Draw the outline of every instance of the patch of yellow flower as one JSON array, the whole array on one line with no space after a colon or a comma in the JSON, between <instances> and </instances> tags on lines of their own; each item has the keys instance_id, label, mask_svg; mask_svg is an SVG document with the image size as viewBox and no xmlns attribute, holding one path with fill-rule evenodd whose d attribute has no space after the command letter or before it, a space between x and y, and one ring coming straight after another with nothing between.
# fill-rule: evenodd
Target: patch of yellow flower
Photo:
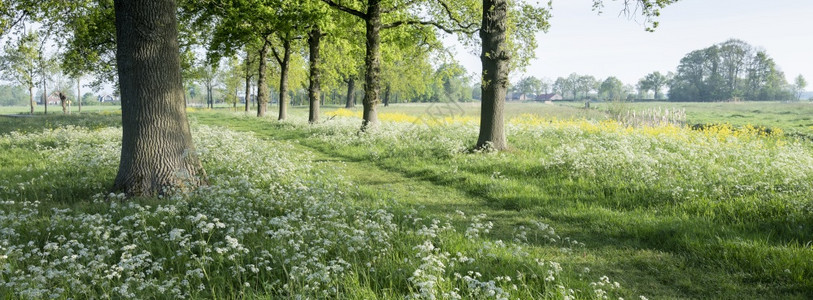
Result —
<instances>
[{"instance_id":1,"label":"patch of yellow flower","mask_svg":"<svg viewBox=\"0 0 813 300\"><path fill-rule=\"evenodd\" d=\"M750 140L756 138L770 138L778 140L785 135L781 129L775 128L768 129L749 125L735 127L729 124L711 125L697 130L693 130L687 126L681 126L672 124L653 126L631 127L614 120L594 121L579 119L562 120L554 118L545 118L531 114L524 114L509 120L511 124L523 126L554 128L558 130L572 128L576 128L587 133L610 132L622 134L642 134L688 141L690 137L700 135L722 141L732 138L743 140Z\"/></svg>"},{"instance_id":2,"label":"patch of yellow flower","mask_svg":"<svg viewBox=\"0 0 813 300\"><path fill-rule=\"evenodd\" d=\"M414 124L424 124L428 126L450 125L457 124L466 124L477 123L478 119L472 116L456 115L452 115L440 116L423 114L418 116L401 113L378 113L378 119L383 122L413 123ZM328 112L327 111L326 116L331 117L353 117L360 118L363 116L361 111L353 111L341 108L334 111Z\"/></svg>"},{"instance_id":3,"label":"patch of yellow flower","mask_svg":"<svg viewBox=\"0 0 813 300\"><path fill-rule=\"evenodd\" d=\"M326 116L331 117L356 117L361 118L362 116L362 112L360 111L355 112L351 110L343 108L341 108L334 111L329 112L325 113Z\"/></svg>"}]
</instances>

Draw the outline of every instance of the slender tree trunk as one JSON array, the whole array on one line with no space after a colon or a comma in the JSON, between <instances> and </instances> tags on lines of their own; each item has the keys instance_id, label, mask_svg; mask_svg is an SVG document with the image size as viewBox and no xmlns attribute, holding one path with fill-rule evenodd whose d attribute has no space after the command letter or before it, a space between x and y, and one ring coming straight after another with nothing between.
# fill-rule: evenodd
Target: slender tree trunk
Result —
<instances>
[{"instance_id":1,"label":"slender tree trunk","mask_svg":"<svg viewBox=\"0 0 813 300\"><path fill-rule=\"evenodd\" d=\"M319 115L321 95L321 68L320 45L322 33L318 26L310 31L308 41L309 45L310 65L310 75L309 98L310 102L309 117L309 123L317 123L319 120Z\"/></svg>"},{"instance_id":2,"label":"slender tree trunk","mask_svg":"<svg viewBox=\"0 0 813 300\"><path fill-rule=\"evenodd\" d=\"M268 86L266 82L267 80L266 63L269 50L269 45L268 41L265 41L260 51L259 56L258 78L257 89L258 89L257 96L257 117L264 117L267 110L268 96L269 95Z\"/></svg>"},{"instance_id":3,"label":"slender tree trunk","mask_svg":"<svg viewBox=\"0 0 813 300\"><path fill-rule=\"evenodd\" d=\"M213 88L211 83L210 82L207 86L207 96L209 103L209 108L214 109L214 101L212 93Z\"/></svg>"},{"instance_id":4,"label":"slender tree trunk","mask_svg":"<svg viewBox=\"0 0 813 300\"><path fill-rule=\"evenodd\" d=\"M480 35L482 43L482 51L481 56L483 81L482 86L481 119L480 130L476 148L490 147L499 150L507 148L507 144L504 129L504 119L503 115L509 70L509 55L505 39L506 35L507 5L507 0L483 0L483 17Z\"/></svg>"},{"instance_id":5,"label":"slender tree trunk","mask_svg":"<svg viewBox=\"0 0 813 300\"><path fill-rule=\"evenodd\" d=\"M77 98L78 108L78 112L81 113L82 103L82 98L80 84L80 79L77 79Z\"/></svg>"},{"instance_id":6,"label":"slender tree trunk","mask_svg":"<svg viewBox=\"0 0 813 300\"><path fill-rule=\"evenodd\" d=\"M45 80L43 78L43 96L44 110L44 114L46 114L47 116L48 110L48 103L47 88L47 84Z\"/></svg>"},{"instance_id":7,"label":"slender tree trunk","mask_svg":"<svg viewBox=\"0 0 813 300\"><path fill-rule=\"evenodd\" d=\"M34 113L35 107L35 103L33 93L33 87L31 86L29 86L28 91L29 91L30 103L30 114L33 115Z\"/></svg>"},{"instance_id":8,"label":"slender tree trunk","mask_svg":"<svg viewBox=\"0 0 813 300\"><path fill-rule=\"evenodd\" d=\"M250 69L249 53L250 52L246 51L245 80L245 113L249 112L251 85L250 80L251 82Z\"/></svg>"},{"instance_id":9,"label":"slender tree trunk","mask_svg":"<svg viewBox=\"0 0 813 300\"><path fill-rule=\"evenodd\" d=\"M348 89L346 99L346 104L345 108L353 108L355 105L355 79L351 76L348 81Z\"/></svg>"},{"instance_id":10,"label":"slender tree trunk","mask_svg":"<svg viewBox=\"0 0 813 300\"><path fill-rule=\"evenodd\" d=\"M60 99L60 103L62 108L63 114L67 114L68 113L67 108L67 97L64 93L60 91L58 94L58 96Z\"/></svg>"},{"instance_id":11,"label":"slender tree trunk","mask_svg":"<svg viewBox=\"0 0 813 300\"><path fill-rule=\"evenodd\" d=\"M122 121L123 132L120 165L113 187L113 191L121 191L130 196L153 196L163 194L172 188L205 184L205 173L196 155L184 106L178 42L177 37L176 2L172 0L134 0L130 1L115 1L117 49L116 55L121 95Z\"/></svg>"},{"instance_id":12,"label":"slender tree trunk","mask_svg":"<svg viewBox=\"0 0 813 300\"><path fill-rule=\"evenodd\" d=\"M284 52L280 62L281 73L280 74L279 108L279 113L278 120L285 120L287 117L287 108L289 100L288 93L288 82L289 70L291 51L291 43L290 39L286 36L283 40L283 50Z\"/></svg>"},{"instance_id":13,"label":"slender tree trunk","mask_svg":"<svg viewBox=\"0 0 813 300\"><path fill-rule=\"evenodd\" d=\"M384 100L383 103L386 108L389 104L389 100L391 88L389 84L388 84L385 90Z\"/></svg>"},{"instance_id":14,"label":"slender tree trunk","mask_svg":"<svg viewBox=\"0 0 813 300\"><path fill-rule=\"evenodd\" d=\"M381 21L381 7L380 0L369 0L368 5L366 24L366 53L365 64L366 68L365 81L365 94L363 102L363 120L361 130L364 131L370 128L376 127L378 123L376 108L379 100L380 54L380 32L382 24Z\"/></svg>"}]
</instances>

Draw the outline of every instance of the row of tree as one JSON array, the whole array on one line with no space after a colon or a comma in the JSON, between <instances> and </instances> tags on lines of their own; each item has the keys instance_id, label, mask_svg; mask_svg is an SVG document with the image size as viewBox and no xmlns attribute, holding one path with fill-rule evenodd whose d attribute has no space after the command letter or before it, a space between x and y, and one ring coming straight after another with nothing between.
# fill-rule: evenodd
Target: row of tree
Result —
<instances>
[{"instance_id":1,"label":"row of tree","mask_svg":"<svg viewBox=\"0 0 813 300\"><path fill-rule=\"evenodd\" d=\"M483 69L481 76L481 127L476 147L507 148L503 125L503 109L510 70L525 65L534 53L536 32L548 28L549 6L538 7L521 1L493 0L417 0L180 0L116 0L41 1L11 0L0 4L1 30L30 20L57 31L64 42L63 64L72 77L91 72L102 73L115 69L122 102L122 144L121 161L113 189L131 195L153 195L163 193L167 188L205 183L205 173L196 157L185 111L183 74L190 71L188 54L201 44L206 50L209 67L222 58L242 53L245 64L246 95L251 88L251 78L257 77L258 116L264 116L268 99L268 61L274 60L279 68L280 120L287 117L287 97L289 70L294 53L302 51L308 62L310 122L318 122L321 84L333 70L363 76L364 88L362 131L377 125L376 107L381 98L382 59L390 55L405 55L401 65L393 64L392 71L418 65L437 42L438 31L455 34L474 49L479 49ZM639 11L646 16L658 16L660 8L675 1L667 0L638 0ZM354 76L334 76L353 80Z\"/></svg>"},{"instance_id":2,"label":"row of tree","mask_svg":"<svg viewBox=\"0 0 813 300\"><path fill-rule=\"evenodd\" d=\"M563 99L576 100L592 99L611 100L643 99L649 97L651 91L654 99L662 99L662 92L669 82L670 77L659 72L654 72L641 79L636 86L625 84L614 75L600 81L591 75L580 75L574 72L567 77L559 77L554 81L547 79L541 79L531 76L522 78L509 88L511 92L523 95L535 95L555 93L563 97Z\"/></svg>"},{"instance_id":3,"label":"row of tree","mask_svg":"<svg viewBox=\"0 0 813 300\"><path fill-rule=\"evenodd\" d=\"M511 92L523 94L540 94L554 92L567 99L601 99L606 100L629 99L649 99L652 91L651 99L666 99L662 90L668 88L668 100L673 101L720 101L743 100L799 100L807 85L806 79L801 75L797 76L792 83L788 83L784 73L780 70L772 58L763 50L754 47L740 40L734 39L703 49L690 52L681 60L676 72L665 74L653 72L640 79L636 86L626 85L615 77L599 80L592 76L573 73L566 77L559 77L554 81L532 77L524 77L511 87Z\"/></svg>"},{"instance_id":4,"label":"row of tree","mask_svg":"<svg viewBox=\"0 0 813 300\"><path fill-rule=\"evenodd\" d=\"M734 39L703 49L690 52L682 59L674 76L669 85L669 99L673 101L706 101L747 100L787 100L798 99L801 90L805 89L806 83L801 74L797 77L794 85L788 84L785 75L778 67L772 58L763 50L754 47L741 40Z\"/></svg>"}]
</instances>

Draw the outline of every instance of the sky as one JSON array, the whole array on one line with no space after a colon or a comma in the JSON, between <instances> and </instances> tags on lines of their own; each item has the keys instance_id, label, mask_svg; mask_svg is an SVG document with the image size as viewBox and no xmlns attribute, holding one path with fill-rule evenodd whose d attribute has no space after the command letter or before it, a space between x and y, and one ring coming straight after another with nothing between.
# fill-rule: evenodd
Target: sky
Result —
<instances>
[{"instance_id":1,"label":"sky","mask_svg":"<svg viewBox=\"0 0 813 300\"><path fill-rule=\"evenodd\" d=\"M615 76L625 83L634 84L646 74L656 71L662 72L675 71L681 58L691 51L705 48L732 38L740 39L756 47L766 50L785 74L790 83L800 73L813 85L813 0L682 0L663 9L658 20L660 24L655 32L646 32L643 16L633 19L619 14L623 6L622 1L605 0L604 12L600 15L592 10L592 0L553 0L551 27L548 32L537 34L538 45L536 56L524 72L512 72L512 82L524 76L553 79L566 76L573 72L584 75L592 75L599 79ZM448 38L446 44L453 48L457 58L470 72L479 74L481 68L480 59Z\"/></svg>"}]
</instances>

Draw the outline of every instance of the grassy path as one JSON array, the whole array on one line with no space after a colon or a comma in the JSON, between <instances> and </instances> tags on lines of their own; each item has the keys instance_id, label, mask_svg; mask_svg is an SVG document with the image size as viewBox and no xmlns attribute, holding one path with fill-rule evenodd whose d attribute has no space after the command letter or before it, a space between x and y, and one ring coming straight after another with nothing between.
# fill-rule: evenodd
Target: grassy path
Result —
<instances>
[{"instance_id":1,"label":"grassy path","mask_svg":"<svg viewBox=\"0 0 813 300\"><path fill-rule=\"evenodd\" d=\"M394 166L385 162L361 160L320 143L308 141L310 134L293 125L232 117L221 114L198 114L194 117L202 124L221 126L235 130L252 132L261 138L282 141L295 145L297 151L310 152L312 161L340 169L344 180L356 186L361 198L382 201L406 211L413 209L428 217L453 215L458 210L470 215L486 214L486 220L495 223L491 238L510 241L515 228L538 220L551 225L563 236L571 237L587 244L572 253L563 253L558 246L541 244L532 246L532 251L575 270L590 268L595 275L607 275L638 294L646 295L653 299L706 298L742 299L746 298L777 297L788 299L804 299L811 294L779 282L767 285L752 274L727 267L727 261L713 262L717 254L695 252L694 248L713 249L728 242L718 236L718 246L694 245L706 243L715 234L726 236L739 234L738 230L715 229L711 234L703 231L716 225L693 217L664 215L644 209L616 210L603 208L579 201L560 200L547 202L543 205L531 208L506 206L488 192L469 189L471 183L462 183L422 171L420 167ZM518 188L537 192L533 182L516 184Z\"/></svg>"}]
</instances>

